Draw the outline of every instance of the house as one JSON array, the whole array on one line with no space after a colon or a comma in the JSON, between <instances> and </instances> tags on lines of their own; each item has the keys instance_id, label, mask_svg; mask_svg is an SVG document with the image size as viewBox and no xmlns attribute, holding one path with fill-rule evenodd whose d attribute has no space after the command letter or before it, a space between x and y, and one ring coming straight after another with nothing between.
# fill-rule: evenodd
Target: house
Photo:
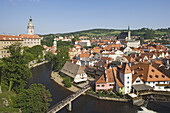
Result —
<instances>
[{"instance_id":1,"label":"house","mask_svg":"<svg viewBox=\"0 0 170 113\"><path fill-rule=\"evenodd\" d=\"M114 74L115 80L115 90L119 93L123 94L127 94L131 92L132 82L132 73L130 68L128 64L129 63L125 63L120 67L113 67Z\"/></svg>"},{"instance_id":2,"label":"house","mask_svg":"<svg viewBox=\"0 0 170 113\"><path fill-rule=\"evenodd\" d=\"M128 41L127 43L127 47L132 47L136 48L140 47L140 41Z\"/></svg>"},{"instance_id":3,"label":"house","mask_svg":"<svg viewBox=\"0 0 170 113\"><path fill-rule=\"evenodd\" d=\"M124 53L128 53L133 51L132 50L130 47L126 47L123 51Z\"/></svg>"},{"instance_id":4,"label":"house","mask_svg":"<svg viewBox=\"0 0 170 113\"><path fill-rule=\"evenodd\" d=\"M70 77L73 82L77 83L87 81L87 75L81 67L81 66L76 64L69 61L67 61L62 68L59 74L60 74L60 75L65 77L66 76Z\"/></svg>"},{"instance_id":5,"label":"house","mask_svg":"<svg viewBox=\"0 0 170 113\"><path fill-rule=\"evenodd\" d=\"M131 68L132 72L132 85L135 86L133 85L143 84L147 85L151 87L155 90L164 91L170 91L169 85L170 83L170 78L164 74L148 63L139 63L135 65L134 64Z\"/></svg>"},{"instance_id":6,"label":"house","mask_svg":"<svg viewBox=\"0 0 170 113\"><path fill-rule=\"evenodd\" d=\"M105 67L105 73L100 76L95 76L95 89L96 93L98 91L108 90L112 88L113 90L115 82L113 74L113 70L111 69L106 69Z\"/></svg>"}]
</instances>

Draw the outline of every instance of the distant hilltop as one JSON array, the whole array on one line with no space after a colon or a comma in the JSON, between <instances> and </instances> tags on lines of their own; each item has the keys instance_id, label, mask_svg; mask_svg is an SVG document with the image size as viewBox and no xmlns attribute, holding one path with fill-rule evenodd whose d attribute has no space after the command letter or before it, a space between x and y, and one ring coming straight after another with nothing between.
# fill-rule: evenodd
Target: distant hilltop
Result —
<instances>
[{"instance_id":1,"label":"distant hilltop","mask_svg":"<svg viewBox=\"0 0 170 113\"><path fill-rule=\"evenodd\" d=\"M63 33L52 34L40 35L41 36L47 36L51 35L55 36L53 35L58 36L69 36L73 35L76 36L74 35L83 36L95 37L104 36L117 36L121 33L123 32L127 32L129 30L127 29L88 29L90 30L75 31L77 32ZM152 29L147 28L143 28L139 29L131 30L131 35L134 36L141 36L143 37L146 33L150 33L152 36L152 34L157 37L168 35L170 35L170 27L168 28Z\"/></svg>"}]
</instances>

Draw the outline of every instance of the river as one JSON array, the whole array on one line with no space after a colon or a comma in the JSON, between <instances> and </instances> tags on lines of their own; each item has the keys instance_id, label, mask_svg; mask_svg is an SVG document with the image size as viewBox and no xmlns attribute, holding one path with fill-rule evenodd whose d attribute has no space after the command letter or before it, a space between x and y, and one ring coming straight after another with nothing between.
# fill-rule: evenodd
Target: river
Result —
<instances>
[{"instance_id":1,"label":"river","mask_svg":"<svg viewBox=\"0 0 170 113\"><path fill-rule=\"evenodd\" d=\"M130 103L117 102L111 101L107 101L99 100L89 96L82 95L72 102L72 111L71 113L135 113L138 111L139 107L131 105ZM28 82L28 86L33 83L40 83L46 86L46 89L49 89L50 93L51 91L53 101L51 103L50 101L50 106L52 106L71 94L73 93L60 86L52 80L50 78L50 64L44 64L42 65L31 69L32 73L32 77ZM163 103L151 102L148 104L148 108L151 109L156 110L154 111L165 113L169 111L170 113L170 103ZM66 108L63 108L63 109L58 112L60 113L70 113Z\"/></svg>"}]
</instances>

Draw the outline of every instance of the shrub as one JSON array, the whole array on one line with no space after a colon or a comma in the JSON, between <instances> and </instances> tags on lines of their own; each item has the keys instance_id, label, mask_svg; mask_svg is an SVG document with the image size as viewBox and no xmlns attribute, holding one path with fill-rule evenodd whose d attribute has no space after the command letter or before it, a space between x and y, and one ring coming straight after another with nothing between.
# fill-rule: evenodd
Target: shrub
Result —
<instances>
[{"instance_id":1,"label":"shrub","mask_svg":"<svg viewBox=\"0 0 170 113\"><path fill-rule=\"evenodd\" d=\"M108 95L109 94L107 90L103 90L102 94L104 95Z\"/></svg>"},{"instance_id":2,"label":"shrub","mask_svg":"<svg viewBox=\"0 0 170 113\"><path fill-rule=\"evenodd\" d=\"M98 96L102 96L102 92L100 90L96 93Z\"/></svg>"},{"instance_id":3,"label":"shrub","mask_svg":"<svg viewBox=\"0 0 170 113\"><path fill-rule=\"evenodd\" d=\"M71 85L71 81L69 77L65 77L63 80L65 87L69 87L67 88L71 87L72 83Z\"/></svg>"}]
</instances>

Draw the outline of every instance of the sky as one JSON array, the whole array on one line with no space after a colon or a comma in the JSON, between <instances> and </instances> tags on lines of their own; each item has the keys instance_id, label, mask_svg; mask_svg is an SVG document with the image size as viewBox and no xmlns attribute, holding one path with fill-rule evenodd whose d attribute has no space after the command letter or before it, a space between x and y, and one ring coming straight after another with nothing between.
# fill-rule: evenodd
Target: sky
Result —
<instances>
[{"instance_id":1,"label":"sky","mask_svg":"<svg viewBox=\"0 0 170 113\"><path fill-rule=\"evenodd\" d=\"M32 17L34 25L35 30L35 34L63 33L78 31L92 29L96 28L117 29L127 29L128 25L129 25L131 29L137 29L145 27L154 29L161 28L166 28L170 27L170 0L0 0L0 34L4 33L6 34L10 33L11 34L27 34L27 27L30 16Z\"/></svg>"}]
</instances>

